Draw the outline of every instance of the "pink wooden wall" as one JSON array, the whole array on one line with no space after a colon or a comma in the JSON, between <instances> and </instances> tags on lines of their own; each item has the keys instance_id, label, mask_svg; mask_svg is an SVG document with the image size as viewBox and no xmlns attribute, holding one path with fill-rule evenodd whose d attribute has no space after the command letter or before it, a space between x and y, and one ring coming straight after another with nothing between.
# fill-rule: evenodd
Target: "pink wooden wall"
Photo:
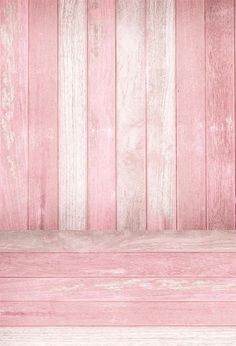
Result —
<instances>
[{"instance_id":1,"label":"pink wooden wall","mask_svg":"<svg viewBox=\"0 0 236 346\"><path fill-rule=\"evenodd\" d=\"M0 230L27 229L129 229L133 231L163 229L235 229L235 135L234 48L235 32L234 15L235 9L234 0L21 0L0 0Z\"/></svg>"}]
</instances>

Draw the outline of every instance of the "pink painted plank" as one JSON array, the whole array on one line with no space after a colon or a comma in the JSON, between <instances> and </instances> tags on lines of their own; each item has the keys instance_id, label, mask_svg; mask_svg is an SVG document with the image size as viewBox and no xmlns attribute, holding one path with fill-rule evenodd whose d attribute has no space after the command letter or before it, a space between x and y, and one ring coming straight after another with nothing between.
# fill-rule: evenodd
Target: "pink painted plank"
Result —
<instances>
[{"instance_id":1,"label":"pink painted plank","mask_svg":"<svg viewBox=\"0 0 236 346\"><path fill-rule=\"evenodd\" d=\"M27 168L28 136L28 114L27 110L28 98L28 5L28 0L0 0L0 67L0 230L27 229Z\"/></svg>"},{"instance_id":2,"label":"pink painted plank","mask_svg":"<svg viewBox=\"0 0 236 346\"><path fill-rule=\"evenodd\" d=\"M236 279L232 278L218 279L202 279L198 278L194 279L173 278L71 278L0 278L0 301L98 301L236 301Z\"/></svg>"},{"instance_id":3,"label":"pink painted plank","mask_svg":"<svg viewBox=\"0 0 236 346\"><path fill-rule=\"evenodd\" d=\"M116 229L116 176L115 119L115 0L89 0L88 3L88 229Z\"/></svg>"},{"instance_id":4,"label":"pink painted plank","mask_svg":"<svg viewBox=\"0 0 236 346\"><path fill-rule=\"evenodd\" d=\"M116 20L117 64L117 229L129 229L135 232L146 229L146 143L146 129L145 120L146 116L145 73L145 0L117 0Z\"/></svg>"},{"instance_id":5,"label":"pink painted plank","mask_svg":"<svg viewBox=\"0 0 236 346\"><path fill-rule=\"evenodd\" d=\"M206 229L206 189L205 166L205 32L204 9L204 0L177 0L176 5L176 56L177 120L177 223L178 229Z\"/></svg>"},{"instance_id":6,"label":"pink painted plank","mask_svg":"<svg viewBox=\"0 0 236 346\"><path fill-rule=\"evenodd\" d=\"M62 277L66 278L79 277L166 277L173 278L177 277L186 278L190 277L199 278L207 278L236 277L236 253L36 253L0 253L0 277Z\"/></svg>"},{"instance_id":7,"label":"pink painted plank","mask_svg":"<svg viewBox=\"0 0 236 346\"><path fill-rule=\"evenodd\" d=\"M160 1L152 0L146 2L146 54L147 76L147 183L147 228L151 230L172 229L176 229L176 143L175 84L175 0L164 0Z\"/></svg>"},{"instance_id":8,"label":"pink painted plank","mask_svg":"<svg viewBox=\"0 0 236 346\"><path fill-rule=\"evenodd\" d=\"M136 302L76 302L30 302L0 302L0 326L99 326L191 326L236 326L236 302Z\"/></svg>"},{"instance_id":9,"label":"pink painted plank","mask_svg":"<svg viewBox=\"0 0 236 346\"><path fill-rule=\"evenodd\" d=\"M235 227L235 139L234 100L234 0L207 0L205 4L206 10L206 107L207 129L207 195L208 229L231 229Z\"/></svg>"},{"instance_id":10,"label":"pink painted plank","mask_svg":"<svg viewBox=\"0 0 236 346\"><path fill-rule=\"evenodd\" d=\"M57 133L57 29L57 0L35 0L29 2L29 229L56 229L58 225L58 183Z\"/></svg>"}]
</instances>

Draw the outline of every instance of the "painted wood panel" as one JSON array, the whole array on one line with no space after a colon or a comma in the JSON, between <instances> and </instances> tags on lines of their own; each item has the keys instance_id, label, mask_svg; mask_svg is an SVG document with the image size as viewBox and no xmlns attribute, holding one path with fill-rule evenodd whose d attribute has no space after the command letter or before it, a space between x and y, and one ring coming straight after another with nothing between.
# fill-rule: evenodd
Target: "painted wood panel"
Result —
<instances>
[{"instance_id":1,"label":"painted wood panel","mask_svg":"<svg viewBox=\"0 0 236 346\"><path fill-rule=\"evenodd\" d=\"M116 131L115 127L116 119L116 106L115 99L116 95L115 80L116 82L115 67L115 0L88 0L88 229L116 229Z\"/></svg>"},{"instance_id":2,"label":"painted wood panel","mask_svg":"<svg viewBox=\"0 0 236 346\"><path fill-rule=\"evenodd\" d=\"M59 179L60 229L65 230L76 230L86 229L87 225L86 215L87 197L87 4L85 0L60 0L59 5L59 30L58 34L59 46L59 119L59 162L60 172Z\"/></svg>"},{"instance_id":3,"label":"painted wood panel","mask_svg":"<svg viewBox=\"0 0 236 346\"><path fill-rule=\"evenodd\" d=\"M236 278L212 279L204 279L196 278L189 279L177 278L143 278L120 278L116 279L112 278L56 278L0 278L0 301L52 301L127 301L218 301L236 301Z\"/></svg>"},{"instance_id":4,"label":"painted wood panel","mask_svg":"<svg viewBox=\"0 0 236 346\"><path fill-rule=\"evenodd\" d=\"M233 346L236 338L236 332L234 327L187 327L126 327L125 328L119 327L79 327L75 328L65 327L46 327L40 328L34 327L16 328L2 327L0 330L0 340L10 346L28 346L29 344L33 346L49 346L53 345L62 346L69 345L92 346L164 346L197 346L201 345L208 346Z\"/></svg>"},{"instance_id":5,"label":"painted wood panel","mask_svg":"<svg viewBox=\"0 0 236 346\"><path fill-rule=\"evenodd\" d=\"M0 230L27 229L27 211L28 181L27 177L28 157L28 84L28 0L2 0L0 3L0 111Z\"/></svg>"},{"instance_id":6,"label":"painted wood panel","mask_svg":"<svg viewBox=\"0 0 236 346\"><path fill-rule=\"evenodd\" d=\"M35 231L9 232L5 231L0 232L0 252L81 252L85 253L92 252L169 252L209 252L213 253L218 252L236 252L236 231L209 231L203 230L201 231L163 231L139 233L129 232L101 232L97 231L91 232L86 231L82 232L72 231L68 232L46 231Z\"/></svg>"},{"instance_id":7,"label":"painted wood panel","mask_svg":"<svg viewBox=\"0 0 236 346\"><path fill-rule=\"evenodd\" d=\"M171 0L155 1L157 0L148 0L146 3L146 55L147 93L146 105L147 117L147 204L147 228L151 230L164 229L176 229L176 144L175 84L175 1Z\"/></svg>"},{"instance_id":8,"label":"painted wood panel","mask_svg":"<svg viewBox=\"0 0 236 346\"><path fill-rule=\"evenodd\" d=\"M136 302L51 302L31 302L31 305L26 302L0 302L0 308L1 314L0 327L7 326L171 326L236 326L236 302Z\"/></svg>"},{"instance_id":9,"label":"painted wood panel","mask_svg":"<svg viewBox=\"0 0 236 346\"><path fill-rule=\"evenodd\" d=\"M29 3L29 164L29 168L28 225L29 229L54 229L58 227L58 162L57 97L57 0L30 0Z\"/></svg>"},{"instance_id":10,"label":"painted wood panel","mask_svg":"<svg viewBox=\"0 0 236 346\"><path fill-rule=\"evenodd\" d=\"M236 253L135 253L101 253L37 253L37 257L34 253L0 253L0 277L53 277L57 278L90 277L116 277L123 278L134 277L188 278L236 278Z\"/></svg>"},{"instance_id":11,"label":"painted wood panel","mask_svg":"<svg viewBox=\"0 0 236 346\"><path fill-rule=\"evenodd\" d=\"M205 140L205 25L204 0L177 0L176 5L176 67L177 127L177 207L178 205L177 215L178 229L206 229L206 193Z\"/></svg>"},{"instance_id":12,"label":"painted wood panel","mask_svg":"<svg viewBox=\"0 0 236 346\"><path fill-rule=\"evenodd\" d=\"M145 86L146 82L145 73L145 0L117 0L116 19L116 34L117 74L117 225L118 229L130 229L134 231L146 229L146 127L145 123L146 115L146 95Z\"/></svg>"},{"instance_id":13,"label":"painted wood panel","mask_svg":"<svg viewBox=\"0 0 236 346\"><path fill-rule=\"evenodd\" d=\"M206 106L207 128L207 198L208 220L208 228L213 229L229 229L235 227L235 119L234 110L235 106L234 101L234 0L207 0L205 5L206 7Z\"/></svg>"}]
</instances>

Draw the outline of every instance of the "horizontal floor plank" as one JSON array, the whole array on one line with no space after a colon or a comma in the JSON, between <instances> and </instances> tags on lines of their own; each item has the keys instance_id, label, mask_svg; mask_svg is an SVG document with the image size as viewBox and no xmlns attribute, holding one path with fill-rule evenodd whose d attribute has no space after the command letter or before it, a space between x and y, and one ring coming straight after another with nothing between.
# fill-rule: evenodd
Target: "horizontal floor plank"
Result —
<instances>
[{"instance_id":1,"label":"horizontal floor plank","mask_svg":"<svg viewBox=\"0 0 236 346\"><path fill-rule=\"evenodd\" d=\"M69 279L61 278L0 278L0 301L236 301L236 279L168 279L146 278L121 278L117 279L111 278L96 278L92 279L86 278Z\"/></svg>"},{"instance_id":2,"label":"horizontal floor plank","mask_svg":"<svg viewBox=\"0 0 236 346\"><path fill-rule=\"evenodd\" d=\"M76 302L30 302L0 302L0 326L100 326L236 326L236 302Z\"/></svg>"},{"instance_id":3,"label":"horizontal floor plank","mask_svg":"<svg viewBox=\"0 0 236 346\"><path fill-rule=\"evenodd\" d=\"M182 327L138 327L140 328L130 327L93 327L73 328L69 327L65 328L61 327L25 328L12 328L6 327L0 329L0 339L3 345L14 346L50 346L54 345L59 346L132 346L197 346L234 346L236 338L236 328L230 327L207 328L205 327L190 327L186 328Z\"/></svg>"},{"instance_id":4,"label":"horizontal floor plank","mask_svg":"<svg viewBox=\"0 0 236 346\"><path fill-rule=\"evenodd\" d=\"M70 252L94 252L98 251L107 252L171 252L169 251L179 252L236 252L236 231L199 231L165 231L132 233L130 232L103 232L99 231L95 232L61 231L24 231L0 232L0 252L14 252L18 251L25 252L61 252L65 251Z\"/></svg>"},{"instance_id":5,"label":"horizontal floor plank","mask_svg":"<svg viewBox=\"0 0 236 346\"><path fill-rule=\"evenodd\" d=\"M228 278L232 277L236 278L236 253L36 253L0 253L0 277L62 277L66 278L79 277L164 277L174 278L177 277L184 278L188 277L201 278L221 278L223 277Z\"/></svg>"}]
</instances>

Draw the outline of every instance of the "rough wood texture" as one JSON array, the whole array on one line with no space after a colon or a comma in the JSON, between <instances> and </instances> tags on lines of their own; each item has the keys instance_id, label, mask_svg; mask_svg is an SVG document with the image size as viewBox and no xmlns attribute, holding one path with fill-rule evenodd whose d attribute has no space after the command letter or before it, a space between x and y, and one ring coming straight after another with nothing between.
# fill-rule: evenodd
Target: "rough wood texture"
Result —
<instances>
[{"instance_id":1,"label":"rough wood texture","mask_svg":"<svg viewBox=\"0 0 236 346\"><path fill-rule=\"evenodd\" d=\"M146 35L147 101L147 191L147 228L151 230L164 229L176 229L176 141L175 134L176 130L175 125L175 0L169 0L158 1L154 0L148 0L146 3Z\"/></svg>"},{"instance_id":2,"label":"rough wood texture","mask_svg":"<svg viewBox=\"0 0 236 346\"><path fill-rule=\"evenodd\" d=\"M236 279L232 278L218 279L206 279L194 278L190 279L176 278L120 278L116 279L112 278L20 278L0 278L0 301L83 301L164 301L236 301Z\"/></svg>"},{"instance_id":3,"label":"rough wood texture","mask_svg":"<svg viewBox=\"0 0 236 346\"><path fill-rule=\"evenodd\" d=\"M146 169L145 144L146 140L145 129L145 110L146 106L145 87L145 0L117 0L117 20L116 24L117 50L117 225L118 229L130 229L134 231L142 230L146 229Z\"/></svg>"},{"instance_id":4,"label":"rough wood texture","mask_svg":"<svg viewBox=\"0 0 236 346\"><path fill-rule=\"evenodd\" d=\"M187 327L141 327L137 328L127 327L123 328L115 327L92 327L62 328L64 327L42 328L12 328L2 327L0 330L0 339L4 344L11 346L53 346L51 345L63 346L71 345L88 346L167 346L234 346L236 337L236 331L234 327L217 328L211 327Z\"/></svg>"},{"instance_id":5,"label":"rough wood texture","mask_svg":"<svg viewBox=\"0 0 236 346\"><path fill-rule=\"evenodd\" d=\"M206 229L206 194L205 161L205 35L204 0L177 0L176 5L176 68L177 74L176 78L177 104L177 207L177 217L178 229Z\"/></svg>"},{"instance_id":6,"label":"rough wood texture","mask_svg":"<svg viewBox=\"0 0 236 346\"><path fill-rule=\"evenodd\" d=\"M0 277L63 277L67 278L80 277L133 277L137 277L194 278L236 278L236 253L37 253L37 257L34 253L0 253Z\"/></svg>"},{"instance_id":7,"label":"rough wood texture","mask_svg":"<svg viewBox=\"0 0 236 346\"><path fill-rule=\"evenodd\" d=\"M234 86L234 0L206 0L206 99L207 133L207 189L208 229L231 229L235 227L235 145Z\"/></svg>"},{"instance_id":8,"label":"rough wood texture","mask_svg":"<svg viewBox=\"0 0 236 346\"><path fill-rule=\"evenodd\" d=\"M27 204L28 184L27 177L28 159L27 155L28 149L28 116L27 112L28 96L28 15L27 0L1 0L0 5L0 230L27 229Z\"/></svg>"},{"instance_id":9,"label":"rough wood texture","mask_svg":"<svg viewBox=\"0 0 236 346\"><path fill-rule=\"evenodd\" d=\"M59 179L60 199L60 229L67 230L84 230L87 226L86 220L87 182L87 77L87 9L86 0L59 0L59 30L58 34L59 44L59 118L60 131L59 136L60 141L59 146L59 160L60 174Z\"/></svg>"},{"instance_id":10,"label":"rough wood texture","mask_svg":"<svg viewBox=\"0 0 236 346\"><path fill-rule=\"evenodd\" d=\"M48 231L30 231L20 232L16 231L8 232L0 232L0 252L97 252L170 252L236 252L236 231L194 231L160 231L151 233L145 232L140 233L126 232L101 232L97 231L93 232L82 232L72 231L68 232Z\"/></svg>"},{"instance_id":11,"label":"rough wood texture","mask_svg":"<svg viewBox=\"0 0 236 346\"><path fill-rule=\"evenodd\" d=\"M115 114L116 108L115 95L116 97L115 78L115 0L89 0L88 3L88 229L116 229L116 136L115 125L116 119Z\"/></svg>"},{"instance_id":12,"label":"rough wood texture","mask_svg":"<svg viewBox=\"0 0 236 346\"><path fill-rule=\"evenodd\" d=\"M29 3L29 198L29 206L28 225L30 229L54 229L58 227L58 174L57 121L57 15L57 0L30 0Z\"/></svg>"},{"instance_id":13,"label":"rough wood texture","mask_svg":"<svg viewBox=\"0 0 236 346\"><path fill-rule=\"evenodd\" d=\"M236 302L74 302L53 302L48 302L18 302L0 302L0 326L92 326L189 326L236 326Z\"/></svg>"}]
</instances>

